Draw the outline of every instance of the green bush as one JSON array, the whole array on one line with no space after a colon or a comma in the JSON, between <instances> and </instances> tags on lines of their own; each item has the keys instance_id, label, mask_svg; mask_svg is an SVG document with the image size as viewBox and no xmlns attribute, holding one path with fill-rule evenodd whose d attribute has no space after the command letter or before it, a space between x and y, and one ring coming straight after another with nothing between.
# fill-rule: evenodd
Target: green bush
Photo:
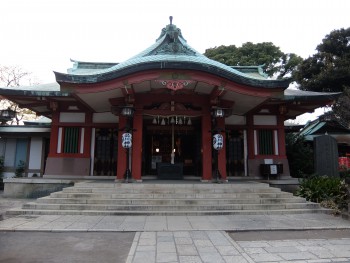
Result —
<instances>
[{"instance_id":1,"label":"green bush","mask_svg":"<svg viewBox=\"0 0 350 263\"><path fill-rule=\"evenodd\" d=\"M16 168L15 173L15 177L23 177L23 175L25 171L26 163L24 161L20 160L19 163Z\"/></svg>"},{"instance_id":2,"label":"green bush","mask_svg":"<svg viewBox=\"0 0 350 263\"><path fill-rule=\"evenodd\" d=\"M346 183L343 179L335 177L321 176L312 176L309 178L301 179L299 188L296 194L307 199L306 200L323 204L326 207L330 207L329 204L336 204L339 211L340 211L347 207L349 195Z\"/></svg>"}]
</instances>

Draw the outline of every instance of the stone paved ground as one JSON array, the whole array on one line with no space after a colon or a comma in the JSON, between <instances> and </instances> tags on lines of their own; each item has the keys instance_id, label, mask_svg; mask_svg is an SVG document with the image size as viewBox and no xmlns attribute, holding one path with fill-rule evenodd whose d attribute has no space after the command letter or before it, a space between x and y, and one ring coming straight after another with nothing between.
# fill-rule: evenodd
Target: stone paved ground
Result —
<instances>
[{"instance_id":1,"label":"stone paved ground","mask_svg":"<svg viewBox=\"0 0 350 263\"><path fill-rule=\"evenodd\" d=\"M55 215L31 216L25 215L8 218L0 222L0 263L20 262L114 262L121 263L182 262L186 263L207 262L211 263L224 262L297 262L301 263L332 262L350 262L350 222L339 217L323 214L270 215L195 216L69 216ZM8 209L16 207L29 200L15 200L0 198L0 210L2 214ZM106 261L98 253L101 240L112 234L116 235L114 239L106 240L107 244L112 244L104 254ZM69 245L64 247L65 242L59 240L60 235L67 235ZM311 230L315 233L320 233L326 230L333 234L323 235L310 235ZM123 232L128 235L120 240L127 241L122 247L117 237L123 236ZM289 236L292 230L299 232L298 238ZM68 238L76 235L84 235L84 238ZM7 244L10 249L5 250ZM261 231L266 232L263 236ZM79 254L79 258L74 256Z\"/></svg>"},{"instance_id":2,"label":"stone paved ground","mask_svg":"<svg viewBox=\"0 0 350 263\"><path fill-rule=\"evenodd\" d=\"M177 231L175 232L137 232L127 260L128 263L159 262L168 262L195 263L210 262L221 263L232 262L236 263L267 262L297 262L301 263L324 262L350 262L350 235L348 238L318 239L267 240L249 241L236 241L223 231Z\"/></svg>"},{"instance_id":3,"label":"stone paved ground","mask_svg":"<svg viewBox=\"0 0 350 263\"><path fill-rule=\"evenodd\" d=\"M324 214L302 214L270 215L267 214L263 215L239 215L195 216L94 216L72 215L21 215L0 221L0 231L19 231L23 230L42 231L108 231L114 232L131 231L181 231L204 230L248 231L279 230L297 230L320 229L350 229L350 221L330 215Z\"/></svg>"}]
</instances>

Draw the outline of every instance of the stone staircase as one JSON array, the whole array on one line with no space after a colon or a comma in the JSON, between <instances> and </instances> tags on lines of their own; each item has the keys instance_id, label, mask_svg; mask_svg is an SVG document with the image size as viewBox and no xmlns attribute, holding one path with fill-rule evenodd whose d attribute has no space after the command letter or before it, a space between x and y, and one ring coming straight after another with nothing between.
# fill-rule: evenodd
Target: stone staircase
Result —
<instances>
[{"instance_id":1,"label":"stone staircase","mask_svg":"<svg viewBox=\"0 0 350 263\"><path fill-rule=\"evenodd\" d=\"M13 215L27 214L34 215L223 215L246 214L272 214L305 213L328 213L331 211L322 208L316 203L307 202L304 198L296 197L290 193L284 192L277 188L271 188L268 184L253 182L239 182L222 184L200 183L134 183L130 184L109 182L82 182L66 188L59 192L53 193L49 196L37 199L36 202L25 203L22 208L9 210L6 214Z\"/></svg>"}]
</instances>

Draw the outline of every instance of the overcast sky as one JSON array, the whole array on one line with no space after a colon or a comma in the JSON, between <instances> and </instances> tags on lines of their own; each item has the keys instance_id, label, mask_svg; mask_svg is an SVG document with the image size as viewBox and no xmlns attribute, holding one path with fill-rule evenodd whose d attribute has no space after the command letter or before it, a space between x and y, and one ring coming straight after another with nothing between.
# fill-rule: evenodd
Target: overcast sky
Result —
<instances>
[{"instance_id":1,"label":"overcast sky","mask_svg":"<svg viewBox=\"0 0 350 263\"><path fill-rule=\"evenodd\" d=\"M254 43L271 42L280 48L285 53L295 53L305 58L314 53L316 47L326 35L335 29L350 27L350 0L344 0L218 0L214 1L204 0L44 0L0 0L0 31L1 35L0 58L0 65L17 65L32 73L40 83L55 82L53 71L65 72L71 66L70 59L84 61L121 62L138 53L154 43L164 26L169 24L169 15L174 16L173 23L179 27L188 44L203 54L205 49L221 45L240 45L249 41Z\"/></svg>"}]
</instances>

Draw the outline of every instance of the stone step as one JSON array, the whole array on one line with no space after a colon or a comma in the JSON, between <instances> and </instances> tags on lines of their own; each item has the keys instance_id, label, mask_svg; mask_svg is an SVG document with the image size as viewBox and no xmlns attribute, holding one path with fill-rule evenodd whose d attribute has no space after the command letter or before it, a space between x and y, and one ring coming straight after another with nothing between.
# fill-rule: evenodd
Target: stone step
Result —
<instances>
[{"instance_id":1,"label":"stone step","mask_svg":"<svg viewBox=\"0 0 350 263\"><path fill-rule=\"evenodd\" d=\"M117 205L95 204L43 204L31 202L23 205L23 209L52 210L88 210L109 211L113 210L120 211L126 210L147 211L204 211L211 210L209 211L222 210L271 210L294 209L308 209L319 208L319 204L309 202L307 203L291 203L269 204L227 204L205 205L133 205Z\"/></svg>"},{"instance_id":2,"label":"stone step","mask_svg":"<svg viewBox=\"0 0 350 263\"><path fill-rule=\"evenodd\" d=\"M180 197L188 199L198 199L202 198L207 199L215 199L238 198L291 198L294 196L290 193L283 192L267 193L257 193L259 192L251 193L198 193L176 194L147 193L142 194L134 193L136 194L128 193L123 193L119 194L115 193L78 193L60 192L56 192L49 195L54 198L72 198L95 199L113 199L117 198L132 199L161 199L168 198L166 199L180 198Z\"/></svg>"},{"instance_id":3,"label":"stone step","mask_svg":"<svg viewBox=\"0 0 350 263\"><path fill-rule=\"evenodd\" d=\"M261 193L268 192L268 193L273 192L273 193L282 191L278 188L266 187L252 187L245 185L241 185L241 187L225 187L225 185L222 187L218 186L212 187L197 187L193 188L187 187L181 187L182 185L178 187L170 187L166 185L163 187L158 186L156 187L141 187L143 186L138 184L130 188L126 187L115 187L117 188L109 187L68 187L63 189L63 192L68 193L124 193L156 193L173 194L200 193L204 192L207 193L253 193L257 192Z\"/></svg>"},{"instance_id":4,"label":"stone step","mask_svg":"<svg viewBox=\"0 0 350 263\"><path fill-rule=\"evenodd\" d=\"M293 194L284 192L277 188L271 188L268 184L252 183L230 184L151 184L91 183L78 183L73 187L66 188L47 197L40 198L35 202L23 205L22 209L15 209L7 211L9 215L21 214L44 215L190 215L269 214L310 213L329 212L315 203L308 202L303 198L293 196Z\"/></svg>"},{"instance_id":5,"label":"stone step","mask_svg":"<svg viewBox=\"0 0 350 263\"><path fill-rule=\"evenodd\" d=\"M220 215L261 215L265 214L274 215L298 214L321 213L327 213L329 214L333 212L333 210L321 208L314 209L292 209L270 210L225 210L203 211L137 211L133 210L113 211L80 210L40 210L20 209L16 209L8 210L7 214L12 216L17 215L79 215L102 216L187 216Z\"/></svg>"},{"instance_id":6,"label":"stone step","mask_svg":"<svg viewBox=\"0 0 350 263\"><path fill-rule=\"evenodd\" d=\"M233 189L227 188L219 189L221 188L205 189L170 189L152 188L148 189L140 188L133 188L129 189L125 188L121 189L111 188L78 188L70 187L65 189L61 192L68 193L106 193L111 194L116 193L120 194L125 193L135 193L139 194L143 193L174 194L181 194L204 193L232 193L233 191L236 193L270 193L281 192L281 190L277 188L243 188Z\"/></svg>"},{"instance_id":7,"label":"stone step","mask_svg":"<svg viewBox=\"0 0 350 263\"><path fill-rule=\"evenodd\" d=\"M307 201L303 198L298 197L292 198L264 198L256 199L258 198L235 199L223 199L219 198L213 199L186 199L182 198L172 199L124 199L120 198L110 199L91 199L69 198L58 198L45 197L37 199L37 203L56 204L121 204L125 205L129 204L140 205L160 205L165 204L169 205L206 204L210 205L219 204L260 204L291 203L304 203Z\"/></svg>"},{"instance_id":8,"label":"stone step","mask_svg":"<svg viewBox=\"0 0 350 263\"><path fill-rule=\"evenodd\" d=\"M210 190L214 189L218 190L227 189L233 190L248 189L272 189L279 190L279 188L271 188L268 184L260 183L250 183L228 184L150 184L134 183L130 184L122 183L124 184L118 183L77 183L72 187L68 187L64 189L110 189L123 190L125 189L129 191L132 190L155 190L153 189L160 190L172 190L176 191L199 190Z\"/></svg>"}]
</instances>

